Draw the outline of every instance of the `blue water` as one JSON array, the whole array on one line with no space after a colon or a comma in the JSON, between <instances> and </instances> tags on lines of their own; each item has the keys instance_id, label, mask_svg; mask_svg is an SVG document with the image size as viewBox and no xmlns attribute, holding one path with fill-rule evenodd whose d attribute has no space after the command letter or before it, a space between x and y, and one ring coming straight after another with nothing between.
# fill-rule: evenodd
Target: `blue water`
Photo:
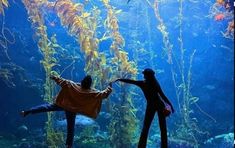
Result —
<instances>
[{"instance_id":1,"label":"blue water","mask_svg":"<svg viewBox=\"0 0 235 148\"><path fill-rule=\"evenodd\" d=\"M228 31L228 24L234 20L234 11L233 0L229 4L231 8L225 9L224 5L219 5L213 0L164 0L150 1L132 0L127 4L125 0L112 0L109 4L115 8L118 21L119 32L125 41L125 45L119 49L128 53L128 62L132 61L137 69L137 74L129 73L116 68L126 66L122 63L111 63L111 58L117 56L110 47L114 40L110 37L99 42L97 49L98 55L97 59L101 59L103 54L107 59L106 65L101 65L104 69L108 67L107 74L103 79L102 85L97 83L93 86L101 90L113 79L121 77L140 80L144 79L141 72L146 68L151 68L155 70L157 78L164 92L175 108L175 113L167 118L168 136L168 143L171 148L180 147L184 148L189 147L209 148L213 147L220 148L224 147L228 148L233 147L234 136L234 26ZM48 147L46 130L47 114L40 114L23 118L19 115L20 111L46 102L44 98L45 94L44 88L46 73L41 61L44 59L42 50L38 47L39 36L37 36L24 4L20 1L8 0L9 8L4 7L4 14L0 12L0 87L1 91L0 108L0 147ZM76 127L74 147L120 147L137 147L138 141L143 124L146 101L140 89L134 86L118 83L113 85L113 92L107 101L103 101L101 112L94 124L90 123L86 126L84 122ZM49 39L55 34L57 42L60 47L56 47L54 57L58 62L52 69L65 78L78 82L88 73L92 75L94 80L101 80L101 76L94 71L90 73L84 68L88 65L89 56L84 53L77 38L69 32L69 27L61 23L61 19L56 12L44 6L37 7L47 28L47 35ZM100 12L99 17L96 18L98 27L95 31L94 38L101 39L105 32L110 35L112 34L104 23L108 11L100 0L87 1L73 0L73 4L82 3L87 13L93 13L95 6ZM157 114L151 126L148 141L148 148L160 147L160 133ZM163 33L157 27L160 23L155 14L153 6L157 2L159 14L167 33L166 38L170 43L165 47ZM189 84L189 98L197 100L190 102L185 112L189 113L189 117L182 113L184 109L183 86ZM65 127L56 127L56 122L65 120L63 112L58 112L53 119L55 129L66 135ZM180 13L180 2L182 2L182 18L179 17ZM54 95L61 89L56 86ZM172 63L168 62L169 55L172 59ZM221 20L216 20L221 13ZM61 141L57 146L62 148ZM90 21L87 16L84 20ZM181 80L184 76L185 83ZM2 4L0 0L0 11ZM170 45L172 50L169 52ZM94 63L93 68L97 67ZM225 38L226 31L228 34ZM130 99L131 103L126 100Z\"/></svg>"}]
</instances>

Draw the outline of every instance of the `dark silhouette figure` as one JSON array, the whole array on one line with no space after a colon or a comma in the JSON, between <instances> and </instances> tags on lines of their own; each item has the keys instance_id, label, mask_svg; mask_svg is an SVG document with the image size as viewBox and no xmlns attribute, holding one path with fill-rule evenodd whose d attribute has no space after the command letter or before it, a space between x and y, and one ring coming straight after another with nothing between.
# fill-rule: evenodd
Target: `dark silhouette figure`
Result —
<instances>
[{"instance_id":1,"label":"dark silhouette figure","mask_svg":"<svg viewBox=\"0 0 235 148\"><path fill-rule=\"evenodd\" d=\"M99 114L103 98L107 98L111 92L112 91L111 84L104 90L103 91L99 91L91 88L92 80L91 76L87 75L81 82L81 83L82 84L73 82L73 81L53 76L50 78L53 80L62 88L59 93L56 97L55 99L55 103L51 104L45 104L33 107L30 109L25 111L21 111L21 115L24 117L30 114L34 114L39 113L53 111L65 111L66 118L67 122L67 130L66 147L68 148L72 148L74 136L74 130L76 114L79 113L95 119L98 115Z\"/></svg>"},{"instance_id":2,"label":"dark silhouette figure","mask_svg":"<svg viewBox=\"0 0 235 148\"><path fill-rule=\"evenodd\" d=\"M170 110L166 108L167 106L171 106L171 111L174 112L174 109L172 105L168 99L163 92L159 84L154 75L156 73L151 69L145 69L143 72L145 80L138 81L127 79L118 79L115 81L119 81L136 85L140 87L143 92L145 97L147 101L147 105L145 114L144 123L139 141L138 146L138 148L145 148L147 143L148 134L150 126L156 112L157 111L159 122L160 129L161 133L161 148L167 148L167 135L166 116L170 115Z\"/></svg>"}]
</instances>

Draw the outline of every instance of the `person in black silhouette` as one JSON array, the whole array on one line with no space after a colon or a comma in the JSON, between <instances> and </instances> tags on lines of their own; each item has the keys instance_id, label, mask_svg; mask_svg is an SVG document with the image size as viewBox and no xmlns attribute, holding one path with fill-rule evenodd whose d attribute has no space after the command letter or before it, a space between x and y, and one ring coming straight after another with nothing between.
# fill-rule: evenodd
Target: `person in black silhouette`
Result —
<instances>
[{"instance_id":1,"label":"person in black silhouette","mask_svg":"<svg viewBox=\"0 0 235 148\"><path fill-rule=\"evenodd\" d=\"M166 118L170 113L170 112L174 112L174 109L172 105L168 99L163 92L159 84L154 75L156 73L151 69L147 68L142 72L144 75L145 80L135 81L136 80L124 79L118 79L114 82L119 81L136 85L140 87L143 92L145 97L147 101L147 105L145 114L144 123L139 141L138 146L138 148L145 148L147 143L148 134L150 126L156 112L157 112L158 116L160 129L161 133L161 148L167 148L167 133ZM170 111L169 107L170 105L171 110L172 111Z\"/></svg>"}]
</instances>

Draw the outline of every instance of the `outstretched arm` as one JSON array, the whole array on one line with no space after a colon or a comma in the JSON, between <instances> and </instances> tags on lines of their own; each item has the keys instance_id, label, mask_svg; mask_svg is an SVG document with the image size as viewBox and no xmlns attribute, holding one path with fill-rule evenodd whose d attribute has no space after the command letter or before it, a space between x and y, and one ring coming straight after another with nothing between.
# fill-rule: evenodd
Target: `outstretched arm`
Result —
<instances>
[{"instance_id":1,"label":"outstretched arm","mask_svg":"<svg viewBox=\"0 0 235 148\"><path fill-rule=\"evenodd\" d=\"M112 91L112 83L109 83L108 87L105 87L107 88L102 91L101 92L102 99L103 98L107 98L110 94Z\"/></svg>"},{"instance_id":2,"label":"outstretched arm","mask_svg":"<svg viewBox=\"0 0 235 148\"><path fill-rule=\"evenodd\" d=\"M62 87L66 85L66 83L67 85L70 80L67 80L63 78L55 76L51 76L49 77L57 83L57 85L60 85Z\"/></svg>"},{"instance_id":3,"label":"outstretched arm","mask_svg":"<svg viewBox=\"0 0 235 148\"><path fill-rule=\"evenodd\" d=\"M140 86L142 81L138 81L129 79L118 79L114 82L119 81L127 83L132 84L139 86Z\"/></svg>"}]
</instances>

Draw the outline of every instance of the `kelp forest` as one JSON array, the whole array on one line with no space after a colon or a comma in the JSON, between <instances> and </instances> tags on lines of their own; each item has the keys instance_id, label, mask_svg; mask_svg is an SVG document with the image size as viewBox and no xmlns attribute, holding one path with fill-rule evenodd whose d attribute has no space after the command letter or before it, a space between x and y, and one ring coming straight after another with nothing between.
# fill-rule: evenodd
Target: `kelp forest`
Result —
<instances>
[{"instance_id":1,"label":"kelp forest","mask_svg":"<svg viewBox=\"0 0 235 148\"><path fill-rule=\"evenodd\" d=\"M12 147L43 147L58 148L63 147L66 137L66 125L60 126L61 121L65 118L63 113L47 112L46 117L42 115L25 121L16 115L16 109L29 107L39 102L53 103L56 95L61 88L49 77L53 75L78 82L85 75L91 75L93 80L92 87L102 90L106 88L109 83L119 78L125 78L137 80L143 79L142 72L145 68L151 68L155 70L156 76L165 93L171 101L175 109L175 113L171 114L167 119L169 146L174 147L200 148L205 147L232 147L234 138L233 86L234 82L234 8L230 1L222 0L136 0L127 1L123 0L24 0L20 1L12 0L0 0L1 31L0 36L0 75L1 89L7 94L2 96L6 103L0 103L9 107L2 107L3 116L1 120L8 119L1 126L9 125L9 129L0 132L0 144ZM111 95L103 101L100 115L95 121L95 125L76 125L74 144L75 147L129 148L137 146L144 118L146 100L140 89L134 86L124 83L114 83ZM156 115L149 132L148 147L160 147L160 131ZM4 97L9 96L16 99L8 99ZM16 108L11 111L6 110L12 107ZM13 97L14 94L22 94Z\"/></svg>"}]
</instances>

